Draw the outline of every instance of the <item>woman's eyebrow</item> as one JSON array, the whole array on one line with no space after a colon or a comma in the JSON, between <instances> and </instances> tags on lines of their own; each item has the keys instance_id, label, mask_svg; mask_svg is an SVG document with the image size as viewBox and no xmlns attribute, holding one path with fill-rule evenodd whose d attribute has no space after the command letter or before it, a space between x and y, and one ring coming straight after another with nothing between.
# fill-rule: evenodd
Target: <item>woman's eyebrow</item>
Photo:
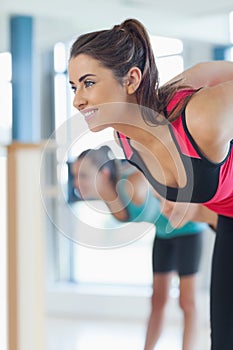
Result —
<instances>
[{"instance_id":1,"label":"woman's eyebrow","mask_svg":"<svg viewBox=\"0 0 233 350\"><path fill-rule=\"evenodd\" d=\"M91 76L97 76L94 74L89 73L87 74L86 74L82 76L79 78L79 82L82 82L86 77Z\"/></svg>"},{"instance_id":2,"label":"woman's eyebrow","mask_svg":"<svg viewBox=\"0 0 233 350\"><path fill-rule=\"evenodd\" d=\"M87 74L86 74L80 77L78 81L81 82L87 77L90 76L97 76L94 74L89 73ZM72 85L75 85L75 83L71 81L68 82Z\"/></svg>"}]
</instances>

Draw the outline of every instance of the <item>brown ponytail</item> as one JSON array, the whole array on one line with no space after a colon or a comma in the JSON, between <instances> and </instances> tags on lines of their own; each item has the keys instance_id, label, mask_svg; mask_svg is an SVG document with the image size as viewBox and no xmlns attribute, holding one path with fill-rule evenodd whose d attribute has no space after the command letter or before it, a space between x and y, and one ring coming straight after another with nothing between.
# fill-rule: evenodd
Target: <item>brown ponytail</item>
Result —
<instances>
[{"instance_id":1,"label":"brown ponytail","mask_svg":"<svg viewBox=\"0 0 233 350\"><path fill-rule=\"evenodd\" d=\"M165 119L160 117L165 113L166 107L173 95L180 87L176 84L168 85L164 88L159 89L159 75L149 37L146 29L137 19L127 19L120 24L115 26L111 29L94 32L81 35L72 45L70 53L70 59L82 53L86 54L96 59L105 67L111 70L118 81L123 84L124 78L130 69L135 66L141 70L142 78L140 85L136 92L137 102L141 107L142 114L144 121L155 126L164 123Z\"/></svg>"},{"instance_id":2,"label":"brown ponytail","mask_svg":"<svg viewBox=\"0 0 233 350\"><path fill-rule=\"evenodd\" d=\"M110 147L106 145L105 145L103 146L102 146L98 149L88 149L84 151L79 155L77 159L81 160L82 159L89 159L98 170L99 171L100 171L106 167L109 171L109 177L110 181L114 184L114 187L116 185L118 180L119 180L119 167L118 160L113 157L113 155L112 151Z\"/></svg>"}]
</instances>

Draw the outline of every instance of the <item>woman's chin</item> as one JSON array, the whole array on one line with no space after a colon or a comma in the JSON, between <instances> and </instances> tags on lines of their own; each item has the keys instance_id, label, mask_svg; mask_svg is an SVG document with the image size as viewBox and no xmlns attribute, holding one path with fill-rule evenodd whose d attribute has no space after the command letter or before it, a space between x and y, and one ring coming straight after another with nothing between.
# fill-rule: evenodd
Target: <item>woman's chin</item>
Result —
<instances>
[{"instance_id":1,"label":"woman's chin","mask_svg":"<svg viewBox=\"0 0 233 350\"><path fill-rule=\"evenodd\" d=\"M88 125L90 131L94 132L98 132L103 130L107 128L107 125L102 125L94 126Z\"/></svg>"}]
</instances>

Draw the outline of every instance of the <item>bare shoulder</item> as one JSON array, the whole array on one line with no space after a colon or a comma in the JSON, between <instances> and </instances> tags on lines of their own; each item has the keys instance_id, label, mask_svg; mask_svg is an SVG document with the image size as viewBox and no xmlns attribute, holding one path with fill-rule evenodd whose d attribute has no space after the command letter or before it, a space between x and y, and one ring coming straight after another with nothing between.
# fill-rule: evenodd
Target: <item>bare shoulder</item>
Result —
<instances>
[{"instance_id":1,"label":"bare shoulder","mask_svg":"<svg viewBox=\"0 0 233 350\"><path fill-rule=\"evenodd\" d=\"M219 162L223 160L227 153L230 141L233 137L233 120L232 116L233 110L233 81L231 81L211 87L204 88L193 95L186 108L186 121L188 129L193 138L205 156L215 162Z\"/></svg>"}]
</instances>

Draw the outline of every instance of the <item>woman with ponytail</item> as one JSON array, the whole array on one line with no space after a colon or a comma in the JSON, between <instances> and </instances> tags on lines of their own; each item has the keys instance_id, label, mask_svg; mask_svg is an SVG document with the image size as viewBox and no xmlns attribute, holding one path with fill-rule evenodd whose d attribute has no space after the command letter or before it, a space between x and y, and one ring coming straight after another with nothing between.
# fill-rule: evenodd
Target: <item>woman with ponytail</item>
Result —
<instances>
[{"instance_id":1,"label":"woman with ponytail","mask_svg":"<svg viewBox=\"0 0 233 350\"><path fill-rule=\"evenodd\" d=\"M82 35L72 45L68 69L70 83L75 95L73 104L84 117L90 129L95 132L111 126L116 132L116 139L124 150L126 159L142 171L154 189L163 197L170 201L177 202L200 203L218 214L217 232L212 265L211 290L211 350L231 350L233 346L233 305L231 301L233 293L233 181L233 117L233 63L221 61L199 63L163 86L159 86L159 76L146 28L137 19L128 19L112 28Z\"/></svg>"}]
</instances>

